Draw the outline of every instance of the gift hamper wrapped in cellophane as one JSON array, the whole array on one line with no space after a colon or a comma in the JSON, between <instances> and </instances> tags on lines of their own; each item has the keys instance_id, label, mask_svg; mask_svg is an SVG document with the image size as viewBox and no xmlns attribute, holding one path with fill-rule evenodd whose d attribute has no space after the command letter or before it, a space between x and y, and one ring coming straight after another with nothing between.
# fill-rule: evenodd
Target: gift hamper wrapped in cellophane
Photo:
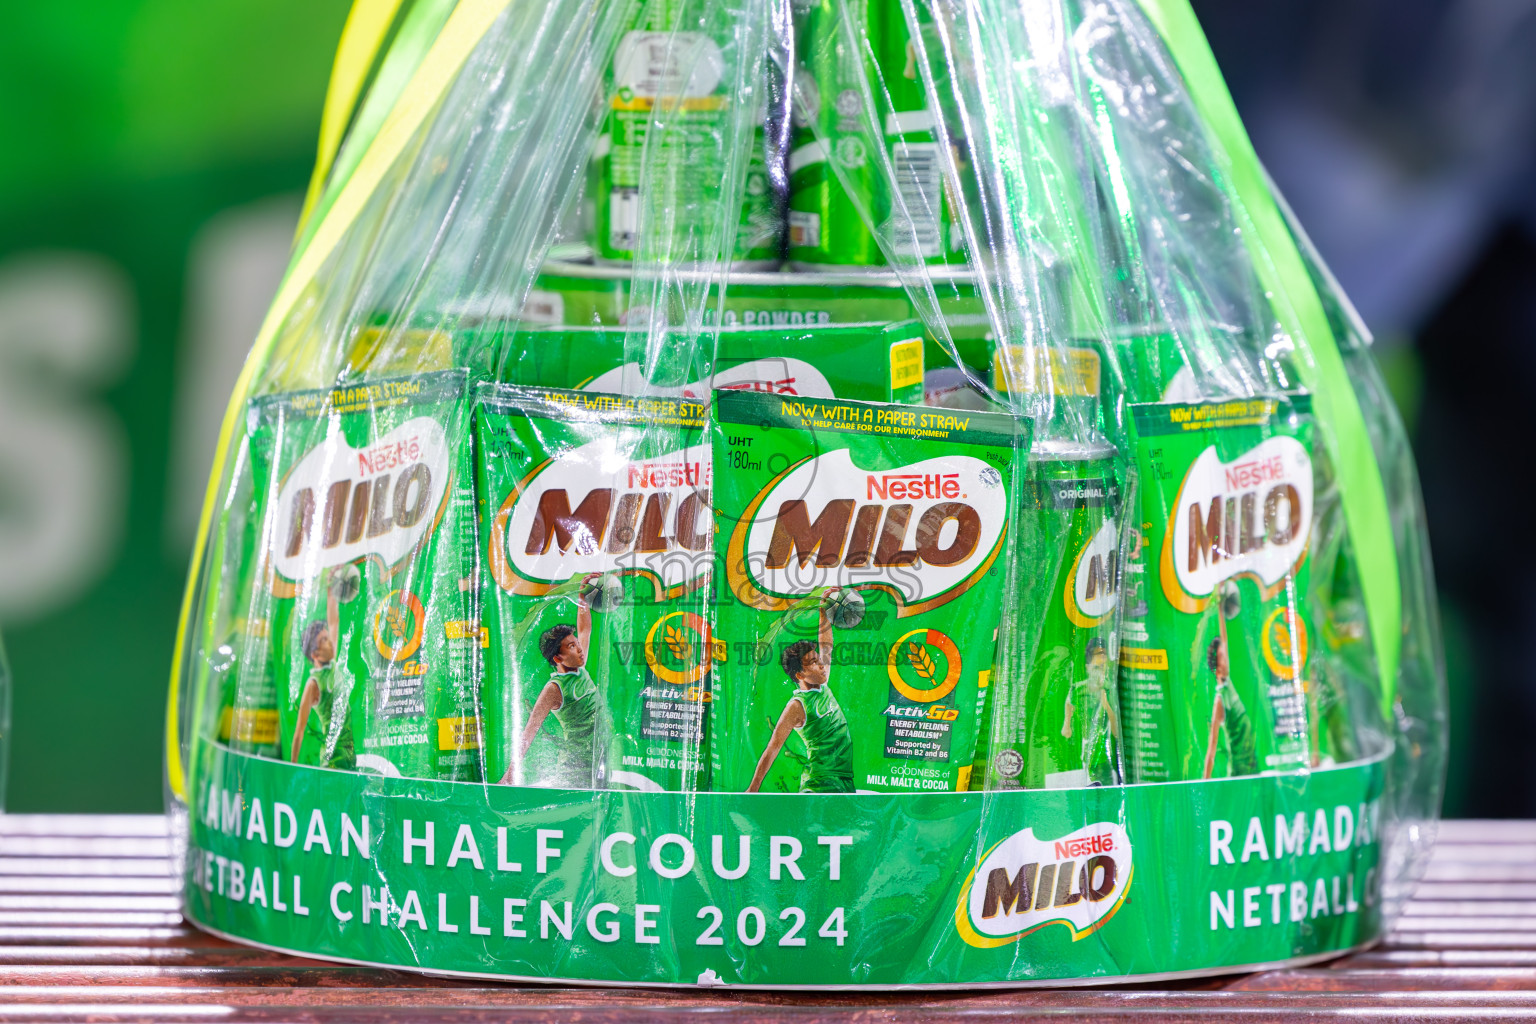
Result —
<instances>
[{"instance_id":1,"label":"gift hamper wrapped in cellophane","mask_svg":"<svg viewBox=\"0 0 1536 1024\"><path fill-rule=\"evenodd\" d=\"M170 696L167 763L188 917L209 930L277 950L435 972L612 983L811 987L1036 984L1209 973L1320 957L1372 943L1392 921L1428 854L1444 768L1445 698L1433 585L1412 453L1355 314L1262 172L1186 0L359 0L341 42L314 183L290 266L228 406L190 577Z\"/></svg>"}]
</instances>

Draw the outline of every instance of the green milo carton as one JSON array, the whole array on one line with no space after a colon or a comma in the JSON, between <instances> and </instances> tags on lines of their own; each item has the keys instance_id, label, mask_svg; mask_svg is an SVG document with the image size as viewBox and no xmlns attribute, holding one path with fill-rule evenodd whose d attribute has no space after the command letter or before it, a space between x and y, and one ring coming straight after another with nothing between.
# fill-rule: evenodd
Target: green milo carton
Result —
<instances>
[{"instance_id":1,"label":"green milo carton","mask_svg":"<svg viewBox=\"0 0 1536 1024\"><path fill-rule=\"evenodd\" d=\"M1015 452L1027 449L1029 424L1003 415L828 400L811 401L746 392L716 391L712 443L716 508L716 642L728 653L715 688L723 714L713 737L718 757L715 790L799 792L967 790L977 743L979 696L996 647Z\"/></svg>"},{"instance_id":2,"label":"green milo carton","mask_svg":"<svg viewBox=\"0 0 1536 1024\"><path fill-rule=\"evenodd\" d=\"M687 372L675 367L668 378L653 372L649 392L705 403L712 388L753 391L804 398L842 398L917 403L923 398L924 348L922 324L912 319L892 324L855 324L828 326L719 328L711 362L707 344L699 343L704 355ZM515 383L607 393L633 394L646 390L646 375L638 359L626 358L626 331L608 328L565 328L556 330L522 330L509 337L501 377ZM674 344L686 352L687 340L680 336Z\"/></svg>"},{"instance_id":3,"label":"green milo carton","mask_svg":"<svg viewBox=\"0 0 1536 1024\"><path fill-rule=\"evenodd\" d=\"M473 692L480 637L473 625L474 514L467 448L467 374L451 371L259 398L251 403L247 428L259 535L240 555L259 568L244 633L232 740L236 746L275 746L276 757L297 763L395 776L458 780L479 779L479 728ZM251 695L267 693L275 700L275 737L267 729ZM253 644L264 648L268 657L254 657Z\"/></svg>"},{"instance_id":4,"label":"green milo carton","mask_svg":"<svg viewBox=\"0 0 1536 1024\"><path fill-rule=\"evenodd\" d=\"M1284 397L1246 398L1195 404L1171 403L1132 405L1130 416L1140 496L1140 529L1126 550L1122 594L1121 693L1130 782L1178 781L1308 768L1332 757L1328 734L1318 729L1316 665L1311 653L1317 637L1309 596L1310 554L1314 513L1311 396L1298 394Z\"/></svg>"},{"instance_id":5,"label":"green milo carton","mask_svg":"<svg viewBox=\"0 0 1536 1024\"><path fill-rule=\"evenodd\" d=\"M530 787L698 790L707 784L705 745L715 653L701 587L710 577L712 533L709 454L703 435L706 405L688 400L487 384L478 389L475 419L477 485L485 568L482 613L488 636L482 696L488 781Z\"/></svg>"}]
</instances>

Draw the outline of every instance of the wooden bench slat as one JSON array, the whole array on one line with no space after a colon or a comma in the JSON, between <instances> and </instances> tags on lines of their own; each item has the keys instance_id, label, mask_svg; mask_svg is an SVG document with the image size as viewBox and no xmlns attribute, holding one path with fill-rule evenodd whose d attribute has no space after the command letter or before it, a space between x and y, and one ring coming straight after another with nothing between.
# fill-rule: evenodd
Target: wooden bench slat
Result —
<instances>
[{"instance_id":1,"label":"wooden bench slat","mask_svg":"<svg viewBox=\"0 0 1536 1024\"><path fill-rule=\"evenodd\" d=\"M125 836L86 837L68 836L7 835L0 832L0 857L18 856L23 857L83 857L150 858L165 862L171 852L169 839L161 837Z\"/></svg>"},{"instance_id":2,"label":"wooden bench slat","mask_svg":"<svg viewBox=\"0 0 1536 1024\"><path fill-rule=\"evenodd\" d=\"M0 856L0 876L30 876L73 877L77 876L140 877L172 877L169 857L131 858L114 857L30 856Z\"/></svg>"},{"instance_id":3,"label":"wooden bench slat","mask_svg":"<svg viewBox=\"0 0 1536 1024\"><path fill-rule=\"evenodd\" d=\"M90 815L7 814L0 818L0 836L102 837L123 836L139 836L164 837L168 835L168 821L163 815L114 815L110 814Z\"/></svg>"}]
</instances>

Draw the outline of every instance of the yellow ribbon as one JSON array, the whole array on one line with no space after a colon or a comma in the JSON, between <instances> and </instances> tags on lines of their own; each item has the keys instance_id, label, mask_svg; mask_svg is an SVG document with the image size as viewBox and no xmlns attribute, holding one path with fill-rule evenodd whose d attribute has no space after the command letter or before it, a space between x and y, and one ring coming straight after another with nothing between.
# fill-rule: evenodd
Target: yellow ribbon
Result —
<instances>
[{"instance_id":1,"label":"yellow ribbon","mask_svg":"<svg viewBox=\"0 0 1536 1024\"><path fill-rule=\"evenodd\" d=\"M401 0L355 0L341 34L323 108L317 157L297 228L301 234L322 192L326 180L371 69L398 11Z\"/></svg>"}]
</instances>

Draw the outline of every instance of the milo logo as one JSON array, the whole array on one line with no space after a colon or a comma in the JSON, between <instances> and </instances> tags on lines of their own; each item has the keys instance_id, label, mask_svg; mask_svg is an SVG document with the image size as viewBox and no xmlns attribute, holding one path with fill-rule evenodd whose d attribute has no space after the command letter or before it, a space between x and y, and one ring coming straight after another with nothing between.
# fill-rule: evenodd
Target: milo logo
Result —
<instances>
[{"instance_id":1,"label":"milo logo","mask_svg":"<svg viewBox=\"0 0 1536 1024\"><path fill-rule=\"evenodd\" d=\"M1115 519L1106 519L1075 557L1063 589L1063 599L1067 616L1074 625L1085 628L1098 625L1111 613L1117 604L1121 577L1119 562L1118 537Z\"/></svg>"},{"instance_id":2,"label":"milo logo","mask_svg":"<svg viewBox=\"0 0 1536 1024\"><path fill-rule=\"evenodd\" d=\"M731 575L745 574L746 581L763 594L785 597L833 583L877 586L892 593L906 613L936 606L961 594L992 562L1007 524L1006 496L1000 473L980 458L951 454L888 470L865 470L855 466L846 448L803 461L774 481L752 504L753 512L733 538L733 547L740 549L741 532L746 531L744 550L733 551Z\"/></svg>"},{"instance_id":3,"label":"milo logo","mask_svg":"<svg viewBox=\"0 0 1536 1024\"><path fill-rule=\"evenodd\" d=\"M594 378L582 386L581 390L620 394L652 393L671 397L707 399L712 389L753 391L768 394L815 398L835 398L832 387L820 370L806 361L790 357L775 357L750 360L728 367L718 369L711 379L670 387L651 386L647 393L645 378L637 362L626 363Z\"/></svg>"},{"instance_id":4,"label":"milo logo","mask_svg":"<svg viewBox=\"0 0 1536 1024\"><path fill-rule=\"evenodd\" d=\"M1101 928L1122 904L1132 878L1132 844L1123 826L1103 821L1086 826L1055 840L1038 840L1031 827L1016 833L987 851L962 889L956 912L956 928L967 944L982 948L1002 946L1053 923L1069 928L1074 942Z\"/></svg>"},{"instance_id":5,"label":"milo logo","mask_svg":"<svg viewBox=\"0 0 1536 1024\"><path fill-rule=\"evenodd\" d=\"M489 556L493 577L505 591L530 594L579 574L644 567L670 588L695 577L712 546L713 520L709 501L710 471L709 446L697 445L643 460L632 460L621 450L619 437L604 437L561 454L534 471L505 498L493 522Z\"/></svg>"},{"instance_id":6,"label":"milo logo","mask_svg":"<svg viewBox=\"0 0 1536 1024\"><path fill-rule=\"evenodd\" d=\"M1160 574L1164 591L1171 604L1183 611L1199 611L1220 583L1239 575L1251 575L1266 589L1282 581L1304 556L1308 544L1313 507L1312 463L1304 445L1293 437L1279 436L1270 438L1227 464L1222 462L1214 445L1206 448L1192 463L1174 500L1172 523L1164 538L1160 562Z\"/></svg>"},{"instance_id":7,"label":"milo logo","mask_svg":"<svg viewBox=\"0 0 1536 1024\"><path fill-rule=\"evenodd\" d=\"M448 444L443 426L426 416L410 419L362 448L352 448L338 430L300 459L283 483L275 506L280 517L272 539L275 569L292 581L311 578L327 568L373 554L390 566L414 550L433 523L446 496L450 473Z\"/></svg>"}]
</instances>

